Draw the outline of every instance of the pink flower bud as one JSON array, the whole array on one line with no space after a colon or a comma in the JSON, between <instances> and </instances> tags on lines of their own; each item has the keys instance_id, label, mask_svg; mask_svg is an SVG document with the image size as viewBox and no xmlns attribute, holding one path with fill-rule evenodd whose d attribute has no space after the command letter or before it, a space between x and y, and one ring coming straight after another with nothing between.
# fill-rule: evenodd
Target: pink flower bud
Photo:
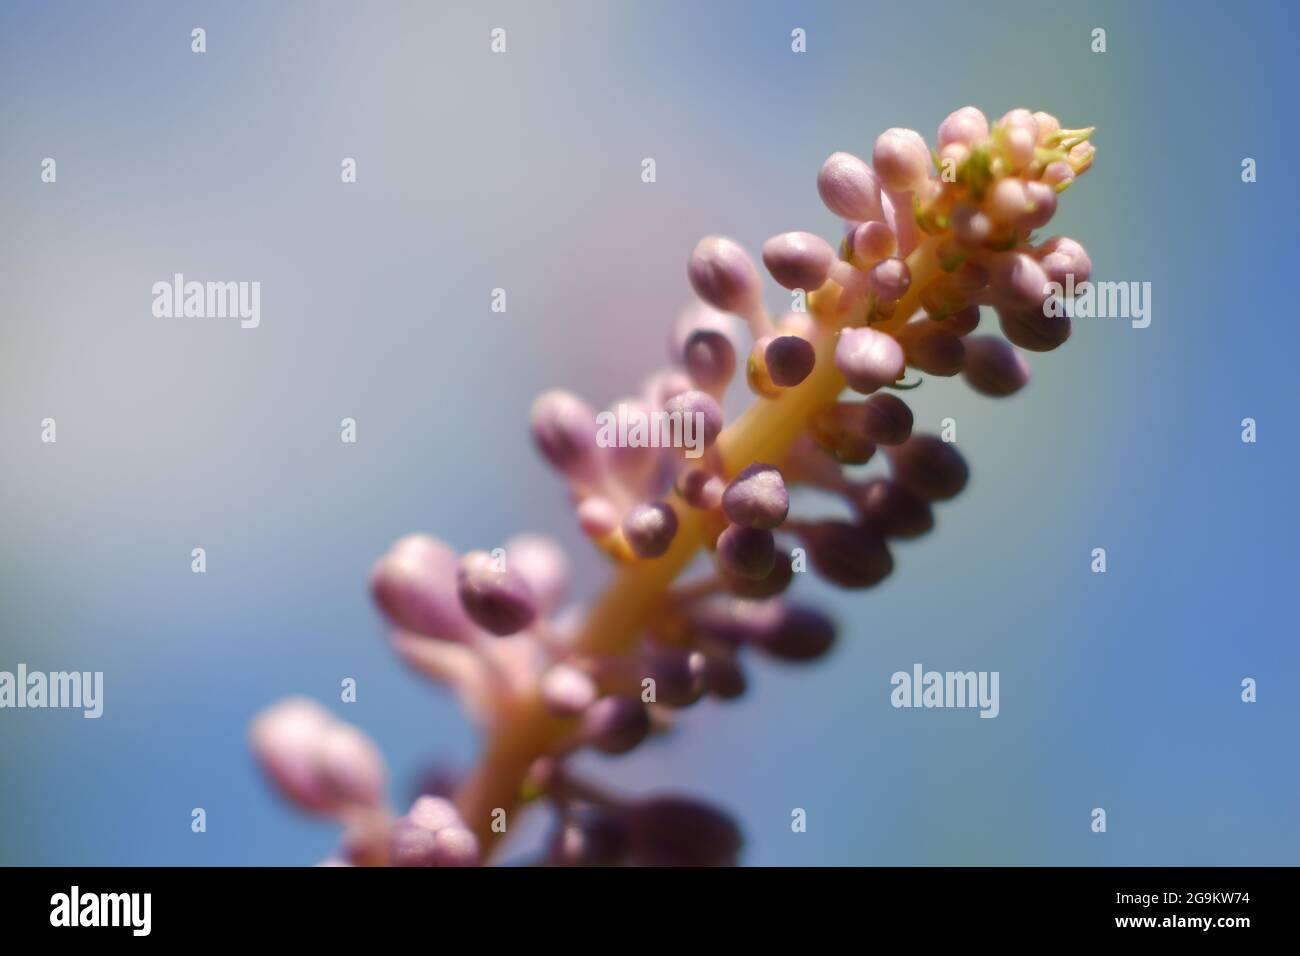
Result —
<instances>
[{"instance_id":1,"label":"pink flower bud","mask_svg":"<svg viewBox=\"0 0 1300 956\"><path fill-rule=\"evenodd\" d=\"M817 184L819 193L828 210L845 219L862 222L882 220L883 216L880 193L880 186L875 174L861 158L845 152L835 152L825 161L818 175Z\"/></svg>"},{"instance_id":2,"label":"pink flower bud","mask_svg":"<svg viewBox=\"0 0 1300 956\"><path fill-rule=\"evenodd\" d=\"M976 107L965 106L948 115L938 128L937 143L941 150L950 144L960 144L970 148L978 145L986 140L989 134L989 125L984 113Z\"/></svg>"},{"instance_id":3,"label":"pink flower bud","mask_svg":"<svg viewBox=\"0 0 1300 956\"><path fill-rule=\"evenodd\" d=\"M1004 397L1014 394L1026 385L1030 376L1029 367L1021 355L1010 344L995 336L974 336L966 339L965 379L975 391L994 397Z\"/></svg>"},{"instance_id":4,"label":"pink flower bud","mask_svg":"<svg viewBox=\"0 0 1300 956\"><path fill-rule=\"evenodd\" d=\"M873 152L873 166L883 187L894 192L910 193L919 188L929 177L931 161L928 149L922 137L912 129L890 128L877 138Z\"/></svg>"},{"instance_id":5,"label":"pink flower bud","mask_svg":"<svg viewBox=\"0 0 1300 956\"><path fill-rule=\"evenodd\" d=\"M768 239L763 245L762 256L765 266L777 283L788 289L817 290L826 282L836 258L834 251L828 243L818 236L805 232L789 232Z\"/></svg>"},{"instance_id":6,"label":"pink flower bud","mask_svg":"<svg viewBox=\"0 0 1300 956\"><path fill-rule=\"evenodd\" d=\"M904 258L892 257L877 262L871 269L868 275L868 288L883 301L891 302L901 298L907 291L910 286L910 271Z\"/></svg>"},{"instance_id":7,"label":"pink flower bud","mask_svg":"<svg viewBox=\"0 0 1300 956\"><path fill-rule=\"evenodd\" d=\"M465 640L476 630L461 606L456 593L457 556L449 547L428 535L416 534L400 538L376 563L370 572L370 589L374 601L397 627L423 636L455 641Z\"/></svg>"},{"instance_id":8,"label":"pink flower bud","mask_svg":"<svg viewBox=\"0 0 1300 956\"><path fill-rule=\"evenodd\" d=\"M852 390L866 394L897 381L904 371L905 361L903 350L897 341L887 334L868 328L845 328L840 334L835 353L835 364Z\"/></svg>"},{"instance_id":9,"label":"pink flower bud","mask_svg":"<svg viewBox=\"0 0 1300 956\"><path fill-rule=\"evenodd\" d=\"M761 280L755 265L743 248L732 240L721 237L706 237L697 244L689 260L688 275L694 290L706 303L725 312L748 315L761 304Z\"/></svg>"}]
</instances>

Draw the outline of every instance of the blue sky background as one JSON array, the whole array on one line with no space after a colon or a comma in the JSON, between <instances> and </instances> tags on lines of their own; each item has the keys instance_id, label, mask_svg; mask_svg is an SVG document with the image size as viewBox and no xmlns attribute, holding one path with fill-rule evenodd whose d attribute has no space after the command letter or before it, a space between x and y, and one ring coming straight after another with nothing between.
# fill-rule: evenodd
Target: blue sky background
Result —
<instances>
[{"instance_id":1,"label":"blue sky background","mask_svg":"<svg viewBox=\"0 0 1300 956\"><path fill-rule=\"evenodd\" d=\"M953 416L974 477L928 539L898 547L896 575L865 595L800 581L802 596L828 606L844 624L839 652L809 669L757 665L743 702L692 709L679 734L620 760L583 759L595 774L633 790L684 789L727 805L742 819L751 864L1295 864L1300 858L1296 615L1296 324L1289 286L1296 258L1294 4L698 4L5 3L0 14L0 595L0 668L104 670L106 713L0 711L0 864L302 864L329 854L333 828L295 816L261 782L244 749L248 718L288 692L319 697L381 742L401 800L429 760L471 761L476 741L449 697L402 670L385 649L364 589L367 567L401 533L429 530L461 548L492 547L520 530L548 531L572 547L582 596L605 577L526 437L527 406L540 389L563 384L601 403L628 393L661 359L666 326L689 295L683 263L700 235L725 232L751 247L788 228L836 233L813 185L820 161L837 148L868 154L876 133L896 124L932 132L949 110L972 102L993 115L1022 104L1098 130L1096 167L1067 193L1053 228L1085 243L1099 279L1152 282L1153 324L1081 320L1066 348L1030 358L1036 381L1011 402L983 400L955 381L931 381L909 397L924 428ZM150 285L175 273L262 281L262 327L152 319ZM917 662L941 670L1000 670L1001 717L890 708L888 676ZM339 184L341 157L358 158L359 183ZM358 679L358 703L336 703L342 677ZM493 26L508 29L508 55L487 52ZM358 419L358 445L338 442L342 417ZM208 574L189 573L191 547L207 548ZM508 314L489 312L490 289L508 288ZM1108 574L1089 573L1091 548L1108 549ZM1258 679L1259 703L1240 703L1242 677ZM58 444L40 444L39 422L57 418ZM1244 416L1258 419L1258 444L1239 441ZM1089 812L1106 807L1108 833L1091 834ZM208 53L190 53L192 27L207 29ZM640 183L642 157L657 159L658 183ZM39 181L44 156L58 160L57 185ZM808 833L789 832L794 806L808 810ZM808 53L790 53L792 28L808 30ZM1244 156L1258 160L1259 182L1239 181ZM190 833L194 806L208 810L208 833ZM1092 28L1107 29L1107 53L1089 52Z\"/></svg>"}]
</instances>

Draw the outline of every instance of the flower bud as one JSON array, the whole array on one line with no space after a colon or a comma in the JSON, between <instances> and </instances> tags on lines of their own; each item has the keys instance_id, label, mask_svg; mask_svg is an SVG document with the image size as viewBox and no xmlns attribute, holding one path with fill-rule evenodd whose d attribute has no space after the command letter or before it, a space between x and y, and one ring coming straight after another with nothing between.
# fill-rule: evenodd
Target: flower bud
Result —
<instances>
[{"instance_id":1,"label":"flower bud","mask_svg":"<svg viewBox=\"0 0 1300 956\"><path fill-rule=\"evenodd\" d=\"M1063 288L1067 286L1067 277L1073 276L1073 283L1076 287L1090 279L1092 263L1084 247L1072 238L1057 236L1047 240L1035 250L1048 281L1056 283Z\"/></svg>"},{"instance_id":2,"label":"flower bud","mask_svg":"<svg viewBox=\"0 0 1300 956\"><path fill-rule=\"evenodd\" d=\"M764 243L762 250L762 258L769 272L777 283L788 289L818 290L826 281L836 258L834 251L828 243L818 236L805 232L789 232L771 238Z\"/></svg>"},{"instance_id":3,"label":"flower bud","mask_svg":"<svg viewBox=\"0 0 1300 956\"><path fill-rule=\"evenodd\" d=\"M835 365L844 377L849 387L861 393L870 394L883 386L892 384L903 374L905 363L904 351L895 339L886 334L867 327L843 329L840 333L834 356Z\"/></svg>"},{"instance_id":4,"label":"flower bud","mask_svg":"<svg viewBox=\"0 0 1300 956\"><path fill-rule=\"evenodd\" d=\"M787 590L792 582L794 574L791 555L784 550L775 549L772 569L764 576L757 579L734 575L727 575L726 586L729 593L737 597L759 600L777 596Z\"/></svg>"},{"instance_id":5,"label":"flower bud","mask_svg":"<svg viewBox=\"0 0 1300 956\"><path fill-rule=\"evenodd\" d=\"M645 656L646 676L655 681L655 702L668 707L676 708L687 707L697 702L703 694L704 686L703 681L706 664L704 656L697 651L688 651L675 648L654 648Z\"/></svg>"},{"instance_id":6,"label":"flower bud","mask_svg":"<svg viewBox=\"0 0 1300 956\"><path fill-rule=\"evenodd\" d=\"M932 509L927 501L912 494L895 482L881 477L853 487L850 493L850 499L863 524L882 536L894 538L914 538L930 531L934 524Z\"/></svg>"},{"instance_id":7,"label":"flower bud","mask_svg":"<svg viewBox=\"0 0 1300 956\"><path fill-rule=\"evenodd\" d=\"M505 544L506 560L520 575L537 601L539 613L548 613L554 610L563 599L568 587L570 571L568 559L562 548L552 539L543 535L527 534L513 537Z\"/></svg>"},{"instance_id":8,"label":"flower bud","mask_svg":"<svg viewBox=\"0 0 1300 956\"><path fill-rule=\"evenodd\" d=\"M587 479L592 477L596 470L598 448L596 442L597 426L595 414L585 403L570 393L558 389L543 393L534 401L530 415L530 423L535 444L553 468L572 478Z\"/></svg>"},{"instance_id":9,"label":"flower bud","mask_svg":"<svg viewBox=\"0 0 1300 956\"><path fill-rule=\"evenodd\" d=\"M988 396L1001 397L1012 395L1026 385L1030 376L1029 367L1020 354L1009 344L996 336L975 336L966 340L965 379L975 391Z\"/></svg>"},{"instance_id":10,"label":"flower bud","mask_svg":"<svg viewBox=\"0 0 1300 956\"><path fill-rule=\"evenodd\" d=\"M907 361L916 368L928 374L939 376L954 376L962 370L965 358L965 349L962 339L954 334L941 324L927 321L919 324L914 330L910 328L906 343Z\"/></svg>"},{"instance_id":11,"label":"flower bud","mask_svg":"<svg viewBox=\"0 0 1300 956\"><path fill-rule=\"evenodd\" d=\"M1070 318L1064 315L1048 315L1041 307L1017 308L998 307L997 311L1001 330L1008 340L1019 347L1032 351L1041 352L1051 351L1063 344L1070 337L1072 326Z\"/></svg>"},{"instance_id":12,"label":"flower bud","mask_svg":"<svg viewBox=\"0 0 1300 956\"><path fill-rule=\"evenodd\" d=\"M802 337L794 335L782 335L771 338L763 354L769 377L773 384L779 387L793 387L804 381L814 368L816 359L814 346L809 341Z\"/></svg>"},{"instance_id":13,"label":"flower bud","mask_svg":"<svg viewBox=\"0 0 1300 956\"><path fill-rule=\"evenodd\" d=\"M885 223L877 221L868 221L857 226L851 237L853 253L858 258L867 263L872 263L895 255L898 249L897 236Z\"/></svg>"},{"instance_id":14,"label":"flower bud","mask_svg":"<svg viewBox=\"0 0 1300 956\"><path fill-rule=\"evenodd\" d=\"M894 480L911 493L929 501L946 500L956 496L965 486L969 477L968 467L960 454L952 445L932 435L914 435L906 442L889 450Z\"/></svg>"},{"instance_id":15,"label":"flower bud","mask_svg":"<svg viewBox=\"0 0 1300 956\"><path fill-rule=\"evenodd\" d=\"M755 265L743 248L733 241L722 237L707 237L699 242L691 255L688 266L688 275L695 292L708 304L725 312L747 315L761 305L761 281Z\"/></svg>"},{"instance_id":16,"label":"flower bud","mask_svg":"<svg viewBox=\"0 0 1300 956\"><path fill-rule=\"evenodd\" d=\"M928 149L922 137L913 130L894 128L887 130L878 137L874 146L872 164L879 179L884 188L892 191L906 193L915 191L928 179L931 163Z\"/></svg>"},{"instance_id":17,"label":"flower bud","mask_svg":"<svg viewBox=\"0 0 1300 956\"><path fill-rule=\"evenodd\" d=\"M658 558L667 552L677 532L678 520L675 512L671 506L662 501L635 505L623 519L622 528L629 545L637 556L644 559Z\"/></svg>"},{"instance_id":18,"label":"flower bud","mask_svg":"<svg viewBox=\"0 0 1300 956\"><path fill-rule=\"evenodd\" d=\"M763 529L777 528L787 517L789 506L789 496L780 470L771 464L755 463L742 470L730 483L723 494L722 505L729 519L737 524Z\"/></svg>"},{"instance_id":19,"label":"flower bud","mask_svg":"<svg viewBox=\"0 0 1300 956\"><path fill-rule=\"evenodd\" d=\"M972 106L967 106L950 113L940 125L937 134L937 143L940 148L956 143L972 148L987 140L989 133L989 127L987 119L982 111Z\"/></svg>"},{"instance_id":20,"label":"flower bud","mask_svg":"<svg viewBox=\"0 0 1300 956\"><path fill-rule=\"evenodd\" d=\"M474 835L461 821L453 805L445 799L429 796L422 796L416 800L407 816L399 819L392 828L390 854L393 865L401 867L419 867L476 866L480 859L478 843Z\"/></svg>"},{"instance_id":21,"label":"flower bud","mask_svg":"<svg viewBox=\"0 0 1300 956\"><path fill-rule=\"evenodd\" d=\"M467 553L461 560L458 575L458 589L461 602L467 613L479 626L498 636L509 636L531 625L537 613L537 601L523 577L508 561L501 562L483 550Z\"/></svg>"},{"instance_id":22,"label":"flower bud","mask_svg":"<svg viewBox=\"0 0 1300 956\"><path fill-rule=\"evenodd\" d=\"M701 426L696 433L704 448L710 447L716 440L723 427L724 421L722 410L716 399L706 392L698 390L691 390L675 396L665 403L664 409L670 416L681 415L684 433L688 420Z\"/></svg>"},{"instance_id":23,"label":"flower bud","mask_svg":"<svg viewBox=\"0 0 1300 956\"><path fill-rule=\"evenodd\" d=\"M683 473L678 482L678 492L690 507L706 510L710 510L720 506L726 485L723 479L702 469L693 469Z\"/></svg>"},{"instance_id":24,"label":"flower bud","mask_svg":"<svg viewBox=\"0 0 1300 956\"><path fill-rule=\"evenodd\" d=\"M719 565L728 574L739 578L762 580L772 573L775 565L775 545L772 531L760 528L731 524L718 536L716 547L716 554Z\"/></svg>"},{"instance_id":25,"label":"flower bud","mask_svg":"<svg viewBox=\"0 0 1300 956\"><path fill-rule=\"evenodd\" d=\"M866 588L876 585L893 570L893 559L883 540L871 528L839 521L823 521L800 527L800 535L808 548L810 560L818 573L831 582L846 588Z\"/></svg>"},{"instance_id":26,"label":"flower bud","mask_svg":"<svg viewBox=\"0 0 1300 956\"><path fill-rule=\"evenodd\" d=\"M870 270L867 282L868 288L884 302L893 302L903 297L910 285L910 271L906 263L902 258L892 257L877 262Z\"/></svg>"},{"instance_id":27,"label":"flower bud","mask_svg":"<svg viewBox=\"0 0 1300 956\"><path fill-rule=\"evenodd\" d=\"M835 152L825 161L818 175L817 184L819 193L824 203L831 212L845 219L860 222L881 220L883 216L880 193L880 186L875 174L861 158L845 152Z\"/></svg>"},{"instance_id":28,"label":"flower bud","mask_svg":"<svg viewBox=\"0 0 1300 956\"><path fill-rule=\"evenodd\" d=\"M736 824L724 813L697 801L679 797L657 797L638 804L630 816L630 845L633 858L643 866L709 867L734 865L743 844L743 838Z\"/></svg>"},{"instance_id":29,"label":"flower bud","mask_svg":"<svg viewBox=\"0 0 1300 956\"><path fill-rule=\"evenodd\" d=\"M539 690L543 701L552 713L561 717L572 717L583 713L596 699L597 689L593 680L586 672L572 665L562 663L551 666L539 679Z\"/></svg>"},{"instance_id":30,"label":"flower bud","mask_svg":"<svg viewBox=\"0 0 1300 956\"><path fill-rule=\"evenodd\" d=\"M602 752L613 755L622 754L632 749L644 740L650 729L649 715L643 703L635 697L621 696L607 696L599 699L584 712L582 720L582 733L585 740Z\"/></svg>"},{"instance_id":31,"label":"flower bud","mask_svg":"<svg viewBox=\"0 0 1300 956\"><path fill-rule=\"evenodd\" d=\"M457 555L443 543L427 535L417 534L400 538L376 563L370 573L370 591L375 602L396 627L424 636L455 641L467 639L474 631L473 624L463 610L456 593Z\"/></svg>"},{"instance_id":32,"label":"flower bud","mask_svg":"<svg viewBox=\"0 0 1300 956\"><path fill-rule=\"evenodd\" d=\"M700 330L692 334L685 344L683 352L683 365L695 386L705 391L719 391L724 388L734 375L736 364L735 350L729 337L719 332L710 330Z\"/></svg>"}]
</instances>

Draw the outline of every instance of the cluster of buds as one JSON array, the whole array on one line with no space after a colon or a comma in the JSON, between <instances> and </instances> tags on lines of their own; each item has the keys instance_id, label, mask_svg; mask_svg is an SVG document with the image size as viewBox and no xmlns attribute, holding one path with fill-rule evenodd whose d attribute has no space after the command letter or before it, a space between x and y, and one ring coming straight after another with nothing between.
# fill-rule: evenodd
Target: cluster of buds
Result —
<instances>
[{"instance_id":1,"label":"cluster of buds","mask_svg":"<svg viewBox=\"0 0 1300 956\"><path fill-rule=\"evenodd\" d=\"M807 232L787 232L763 243L762 264L798 307L775 318L767 312L759 269L740 245L721 236L702 239L689 258L688 277L700 300L682 313L668 338L669 364L618 405L621 415L663 416L675 434L695 428L700 447L695 455L672 443L603 441L596 411L572 393L551 390L534 402L530 428L541 455L567 481L579 527L618 567L610 589L587 609L565 605L569 564L555 542L532 535L464 555L426 534L403 537L374 565L372 596L390 624L393 649L411 667L454 688L489 740L483 763L452 787L420 796L402 818L383 806L383 763L365 739L300 701L277 705L254 724L254 748L274 781L302 807L343 820L345 862L459 866L486 860L510 813L532 798L550 800L558 820L544 863L715 863L734 861L740 833L724 813L682 796L624 799L578 779L566 759L581 747L619 755L672 726L674 712L708 696L726 700L744 694L746 651L793 663L820 658L835 642L835 626L822 612L786 600L785 593L804 566L843 588L872 588L894 570L890 541L920 536L934 528L934 505L960 493L969 469L952 444L913 430L913 413L895 392L916 386L907 375L962 376L984 396L1008 397L1026 386L1030 371L1017 347L1046 352L1069 338L1069 318L1044 306L1054 283L1086 281L1091 267L1084 248L1069 238L1034 239L1055 213L1058 195L1092 164L1091 130L1066 130L1050 114L1014 109L992 125L972 106L944 119L933 151L914 130L888 129L875 142L871 163L841 151L824 162L816 186L827 207L846 222L840 249ZM790 489L801 485L842 499L849 518L807 521L791 514ZM741 324L751 335L743 377L758 401L728 426L723 396L739 368ZM995 309L1003 336L975 334L983 305ZM708 570L681 583L675 580L702 549L712 559ZM888 477L858 474L880 448L889 460Z\"/></svg>"}]
</instances>

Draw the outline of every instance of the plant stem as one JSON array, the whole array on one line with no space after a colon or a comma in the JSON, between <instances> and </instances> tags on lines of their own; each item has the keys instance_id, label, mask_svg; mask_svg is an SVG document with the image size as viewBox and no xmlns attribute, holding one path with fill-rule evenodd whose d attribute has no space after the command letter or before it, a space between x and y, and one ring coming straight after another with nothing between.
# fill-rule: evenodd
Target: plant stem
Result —
<instances>
[{"instance_id":1,"label":"plant stem","mask_svg":"<svg viewBox=\"0 0 1300 956\"><path fill-rule=\"evenodd\" d=\"M724 475L729 478L754 461L780 464L816 412L837 400L845 384L833 361L838 330L865 321L865 301L840 316L832 314L840 290L831 288L813 296L810 305L823 330L816 347L816 364L808 379L773 399L759 399L719 435L718 444ZM455 797L463 818L476 833L486 862L501 834L492 830L493 811L502 808L509 819L519 803L528 768L573 727L573 721L554 718L535 694L514 703L491 730L482 761ZM635 648L652 613L671 584L705 544L700 514L674 494L669 500L680 522L669 551L658 559L622 565L607 588L593 604L572 647L581 654L624 655ZM939 272L935 239L926 239L907 259L912 279L907 293L897 302L892 318L873 327L889 333L904 324L919 308L919 293Z\"/></svg>"}]
</instances>

